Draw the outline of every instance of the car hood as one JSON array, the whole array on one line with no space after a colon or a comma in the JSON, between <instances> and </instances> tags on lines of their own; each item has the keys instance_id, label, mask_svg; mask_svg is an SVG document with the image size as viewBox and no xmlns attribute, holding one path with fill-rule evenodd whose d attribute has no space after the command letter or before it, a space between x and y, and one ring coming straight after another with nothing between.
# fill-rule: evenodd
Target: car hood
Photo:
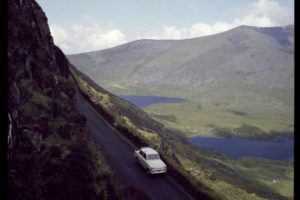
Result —
<instances>
[{"instance_id":1,"label":"car hood","mask_svg":"<svg viewBox=\"0 0 300 200\"><path fill-rule=\"evenodd\" d=\"M162 160L156 159L158 160L148 160L148 165L149 163L150 167L155 168L161 168L166 166L166 165Z\"/></svg>"}]
</instances>

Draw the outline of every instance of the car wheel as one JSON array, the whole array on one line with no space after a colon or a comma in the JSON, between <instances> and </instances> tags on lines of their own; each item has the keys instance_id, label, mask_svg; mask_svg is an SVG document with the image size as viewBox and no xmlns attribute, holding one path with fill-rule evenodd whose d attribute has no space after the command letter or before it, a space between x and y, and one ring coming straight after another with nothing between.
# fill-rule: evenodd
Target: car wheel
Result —
<instances>
[{"instance_id":1,"label":"car wheel","mask_svg":"<svg viewBox=\"0 0 300 200\"><path fill-rule=\"evenodd\" d=\"M147 175L151 175L150 171L151 170L147 169Z\"/></svg>"}]
</instances>

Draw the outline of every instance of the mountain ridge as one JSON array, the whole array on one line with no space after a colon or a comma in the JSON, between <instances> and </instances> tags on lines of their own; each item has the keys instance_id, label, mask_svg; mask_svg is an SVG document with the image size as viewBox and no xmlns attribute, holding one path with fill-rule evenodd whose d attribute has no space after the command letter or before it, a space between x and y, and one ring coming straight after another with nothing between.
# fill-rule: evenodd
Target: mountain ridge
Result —
<instances>
[{"instance_id":1,"label":"mountain ridge","mask_svg":"<svg viewBox=\"0 0 300 200\"><path fill-rule=\"evenodd\" d=\"M209 37L224 33L235 29L244 28L264 29L272 28L289 30L292 32L294 32L294 24L291 24L283 26L265 27L261 27L245 25L241 25L226 31L221 32L210 35L203 36L197 37L188 38L182 39L150 39L144 38L146 39L140 39L128 42L123 44L108 48L100 50L96 50L92 51L83 52L71 54L65 54L68 56L83 54L88 53L92 53L102 51L104 51L118 47L124 46L129 44L130 43L144 41L180 41L193 40L193 39Z\"/></svg>"},{"instance_id":2,"label":"mountain ridge","mask_svg":"<svg viewBox=\"0 0 300 200\"><path fill-rule=\"evenodd\" d=\"M262 89L287 89L289 96L293 95L293 89L294 73L293 64L294 54L293 25L282 27L276 27L266 28L245 26L241 26L218 34L196 38L180 40L139 40L108 49L72 55L67 56L70 62L76 66L79 70L84 71L94 80L100 85L114 93L121 94L149 94L153 95L158 94L164 94L167 96L190 96L199 98L204 93L211 92L216 88L223 87L227 94L225 96L232 92L232 82L236 85L245 85L245 87L256 87ZM270 97L274 101L287 103L285 101L291 102L291 99L286 100ZM238 87L235 91L241 91ZM173 92L165 92L169 90Z\"/></svg>"}]
</instances>

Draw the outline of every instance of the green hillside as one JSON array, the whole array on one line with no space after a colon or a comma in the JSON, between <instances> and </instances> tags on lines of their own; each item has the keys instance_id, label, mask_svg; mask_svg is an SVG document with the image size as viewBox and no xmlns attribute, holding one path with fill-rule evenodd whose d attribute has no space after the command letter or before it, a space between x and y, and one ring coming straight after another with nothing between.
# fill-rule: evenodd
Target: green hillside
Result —
<instances>
[{"instance_id":1,"label":"green hillside","mask_svg":"<svg viewBox=\"0 0 300 200\"><path fill-rule=\"evenodd\" d=\"M237 161L230 160L225 155L212 151L200 148L196 148L187 143L178 131L169 129L160 123L150 118L149 115L130 103L116 96L99 86L88 77L76 69L71 67L72 74L82 93L98 112L105 116L108 122L118 130L122 136L137 148L141 146L152 146L158 150L169 167L169 176L177 180L180 185L196 196L203 193L218 199L287 199L292 198L293 188L293 164L289 161L281 161L279 166L276 165L276 161L271 161L253 158L246 164L247 158ZM261 177L266 166L270 171L262 181ZM287 187L277 187L281 184L289 183ZM265 164L257 168L256 162ZM175 119L164 116L162 118L170 120ZM272 184L274 177L276 177L276 184ZM255 172L251 176L250 172ZM271 184L267 182L271 179ZM283 173L281 169L286 170Z\"/></svg>"},{"instance_id":2,"label":"green hillside","mask_svg":"<svg viewBox=\"0 0 300 200\"><path fill-rule=\"evenodd\" d=\"M73 55L69 55L68 59L80 70L85 72L95 82L114 94L123 95L152 95L185 98L187 102L177 106L164 104L151 106L143 109L153 115L170 115L177 118L176 122L161 121L167 126L181 130L189 134L216 135L211 125L224 129L233 130L245 124L260 129L267 134L266 139L274 133L283 132L293 132L294 122L294 41L293 26L264 28L241 26L231 30L214 35L204 37L182 40L139 40L112 48L103 50ZM233 113L247 113L248 115L242 117ZM195 108L196 104L201 105L201 110ZM239 137L243 137L242 133Z\"/></svg>"}]
</instances>

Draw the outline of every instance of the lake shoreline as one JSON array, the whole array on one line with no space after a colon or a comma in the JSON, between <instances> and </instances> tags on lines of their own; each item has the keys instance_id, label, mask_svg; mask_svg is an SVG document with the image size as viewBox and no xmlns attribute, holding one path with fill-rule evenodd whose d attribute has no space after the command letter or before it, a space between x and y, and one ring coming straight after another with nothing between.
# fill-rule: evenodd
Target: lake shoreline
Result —
<instances>
[{"instance_id":1,"label":"lake shoreline","mask_svg":"<svg viewBox=\"0 0 300 200\"><path fill-rule=\"evenodd\" d=\"M204 134L190 134L185 138L191 138L199 136L201 137L212 138L224 138L231 139L229 138L237 139L241 139L257 141L270 141L278 137L289 137L294 138L294 133L290 132L280 132L282 133L271 135L267 135L262 137L258 136L248 137L238 136L234 135L230 136L224 136L216 134L210 134L212 135Z\"/></svg>"},{"instance_id":2,"label":"lake shoreline","mask_svg":"<svg viewBox=\"0 0 300 200\"><path fill-rule=\"evenodd\" d=\"M287 160L291 159L294 155L294 135L285 135L283 136L279 136L271 140L252 140L237 138L210 137L198 136L187 138L187 142L196 147L204 148L214 150L226 154L229 158L233 160L237 160L243 157L254 157L265 158L275 160Z\"/></svg>"}]
</instances>

